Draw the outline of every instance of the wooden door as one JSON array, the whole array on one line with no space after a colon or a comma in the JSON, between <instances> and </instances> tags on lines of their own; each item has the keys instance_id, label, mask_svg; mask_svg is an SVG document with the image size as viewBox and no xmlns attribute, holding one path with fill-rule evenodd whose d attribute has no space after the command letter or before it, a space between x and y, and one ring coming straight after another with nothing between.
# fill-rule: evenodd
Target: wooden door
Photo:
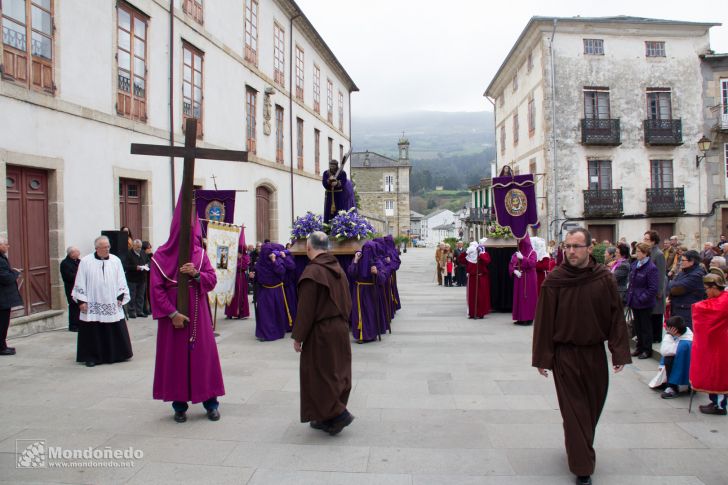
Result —
<instances>
[{"instance_id":1,"label":"wooden door","mask_svg":"<svg viewBox=\"0 0 728 485\"><path fill-rule=\"evenodd\" d=\"M723 227L719 228L718 235L719 235L723 234L728 236L728 208L722 208L721 211L722 216L721 218L722 222L722 226Z\"/></svg>"},{"instance_id":2,"label":"wooden door","mask_svg":"<svg viewBox=\"0 0 728 485\"><path fill-rule=\"evenodd\" d=\"M669 240L670 237L675 234L674 229L674 223L653 223L650 227L651 230L655 230L660 236L660 249L663 242Z\"/></svg>"},{"instance_id":3,"label":"wooden door","mask_svg":"<svg viewBox=\"0 0 728 485\"><path fill-rule=\"evenodd\" d=\"M134 239L142 239L142 191L144 181L140 180L121 178L119 182L120 222L121 226L125 226L129 228Z\"/></svg>"},{"instance_id":4,"label":"wooden door","mask_svg":"<svg viewBox=\"0 0 728 485\"><path fill-rule=\"evenodd\" d=\"M265 187L261 186L256 189L256 232L257 240L262 242L263 240L271 238L270 229L270 207L271 191Z\"/></svg>"},{"instance_id":5,"label":"wooden door","mask_svg":"<svg viewBox=\"0 0 728 485\"><path fill-rule=\"evenodd\" d=\"M605 240L607 240L614 243L615 239L615 229L614 225L604 225L592 224L588 225L588 229L591 234L593 239L600 243Z\"/></svg>"},{"instance_id":6,"label":"wooden door","mask_svg":"<svg viewBox=\"0 0 728 485\"><path fill-rule=\"evenodd\" d=\"M48 175L47 171L37 169L8 166L6 180L8 208L8 239L11 247L8 254L11 267L22 270L21 277L17 280L24 306L13 309L11 316L18 317L51 309L50 259L49 254L48 183Z\"/></svg>"}]
</instances>

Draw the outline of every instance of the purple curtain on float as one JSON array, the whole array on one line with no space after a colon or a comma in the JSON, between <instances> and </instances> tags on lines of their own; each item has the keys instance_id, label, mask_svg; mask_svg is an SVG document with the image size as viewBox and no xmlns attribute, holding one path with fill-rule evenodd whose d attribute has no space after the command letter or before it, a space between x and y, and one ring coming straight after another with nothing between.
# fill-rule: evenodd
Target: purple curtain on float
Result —
<instances>
[{"instance_id":1,"label":"purple curtain on float","mask_svg":"<svg viewBox=\"0 0 728 485\"><path fill-rule=\"evenodd\" d=\"M531 174L512 176L493 177L493 194L497 220L500 226L508 227L517 239L521 239L526 236L529 225L537 225L539 221L537 212L534 176Z\"/></svg>"}]
</instances>

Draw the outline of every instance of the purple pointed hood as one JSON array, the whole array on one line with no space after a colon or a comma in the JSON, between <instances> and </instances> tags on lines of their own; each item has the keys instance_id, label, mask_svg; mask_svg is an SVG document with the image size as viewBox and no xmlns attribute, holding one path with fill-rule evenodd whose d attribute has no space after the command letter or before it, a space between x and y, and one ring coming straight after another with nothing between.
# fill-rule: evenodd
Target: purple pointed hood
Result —
<instances>
[{"instance_id":1,"label":"purple pointed hood","mask_svg":"<svg viewBox=\"0 0 728 485\"><path fill-rule=\"evenodd\" d=\"M182 194L180 193L174 212L170 228L169 237L166 243L159 247L152 258L153 262L157 265L166 278L176 281L178 272L179 240L182 222L181 207L181 198ZM190 224L192 227L190 245L190 260L199 271L202 265L204 250L203 251L201 228L197 214L193 206L193 211L190 218Z\"/></svg>"}]
</instances>

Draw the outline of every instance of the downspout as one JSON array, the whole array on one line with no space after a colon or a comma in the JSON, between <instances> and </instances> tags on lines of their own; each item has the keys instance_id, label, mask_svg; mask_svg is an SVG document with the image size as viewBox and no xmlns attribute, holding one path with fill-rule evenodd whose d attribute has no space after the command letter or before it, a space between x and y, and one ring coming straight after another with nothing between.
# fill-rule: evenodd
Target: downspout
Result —
<instances>
[{"instance_id":1,"label":"downspout","mask_svg":"<svg viewBox=\"0 0 728 485\"><path fill-rule=\"evenodd\" d=\"M169 141L170 151L174 146L174 123L173 94L174 87L173 80L173 74L174 26L174 2L170 0L169 13ZM172 212L174 212L176 203L175 190L175 180L176 180L174 156L170 156L171 178L171 192Z\"/></svg>"},{"instance_id":2,"label":"downspout","mask_svg":"<svg viewBox=\"0 0 728 485\"><path fill-rule=\"evenodd\" d=\"M550 57L551 85L552 133L552 149L553 171L553 182L554 202L553 206L554 220L558 220L558 211L559 207L558 198L558 171L557 158L556 135L556 122L555 99L556 98L553 43L557 25L557 19L554 17L552 34L549 45ZM557 233L555 224L554 240L559 241L560 229Z\"/></svg>"},{"instance_id":3,"label":"downspout","mask_svg":"<svg viewBox=\"0 0 728 485\"><path fill-rule=\"evenodd\" d=\"M486 99L492 104L493 108L494 137L494 143L497 138L496 121L496 111L497 109L495 101L486 96ZM496 146L495 153L495 173L497 177L498 171L497 167L498 165L498 150ZM489 190L490 194L487 200L492 201L493 200L492 187L492 182ZM490 209L486 203L485 207L490 215ZM483 226L487 226L485 218L482 223ZM489 175L492 181L493 175L492 171ZM486 232L484 228L483 234L484 236ZM482 200L480 205L483 206Z\"/></svg>"},{"instance_id":4,"label":"downspout","mask_svg":"<svg viewBox=\"0 0 728 485\"><path fill-rule=\"evenodd\" d=\"M291 217L291 225L293 225L294 219L294 170L293 166L294 160L293 135L293 95L294 89L293 78L293 74L295 67L295 61L293 57L293 21L300 16L300 12L290 17L289 26L289 56L290 61L289 78L289 125L290 177L290 195Z\"/></svg>"}]
</instances>

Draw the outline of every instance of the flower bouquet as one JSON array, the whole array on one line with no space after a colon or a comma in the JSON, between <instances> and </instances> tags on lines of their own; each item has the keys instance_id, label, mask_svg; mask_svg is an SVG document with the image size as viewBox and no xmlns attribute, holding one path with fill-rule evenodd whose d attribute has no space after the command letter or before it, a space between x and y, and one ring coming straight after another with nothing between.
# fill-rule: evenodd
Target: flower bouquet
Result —
<instances>
[{"instance_id":1,"label":"flower bouquet","mask_svg":"<svg viewBox=\"0 0 728 485\"><path fill-rule=\"evenodd\" d=\"M348 240L359 240L368 238L372 236L374 232L373 228L366 218L358 214L356 208L352 208L347 211L339 211L337 215L329 222L329 233L331 237L339 241Z\"/></svg>"},{"instance_id":2,"label":"flower bouquet","mask_svg":"<svg viewBox=\"0 0 728 485\"><path fill-rule=\"evenodd\" d=\"M500 239L505 239L514 238L510 228L501 226L495 223L489 226L488 225L486 231L487 237L491 238Z\"/></svg>"},{"instance_id":3,"label":"flower bouquet","mask_svg":"<svg viewBox=\"0 0 728 485\"><path fill-rule=\"evenodd\" d=\"M324 231L324 225L322 216L309 211L304 216L300 216L296 218L292 226L291 237L292 240L301 239L305 239L312 233L316 231Z\"/></svg>"}]
</instances>

